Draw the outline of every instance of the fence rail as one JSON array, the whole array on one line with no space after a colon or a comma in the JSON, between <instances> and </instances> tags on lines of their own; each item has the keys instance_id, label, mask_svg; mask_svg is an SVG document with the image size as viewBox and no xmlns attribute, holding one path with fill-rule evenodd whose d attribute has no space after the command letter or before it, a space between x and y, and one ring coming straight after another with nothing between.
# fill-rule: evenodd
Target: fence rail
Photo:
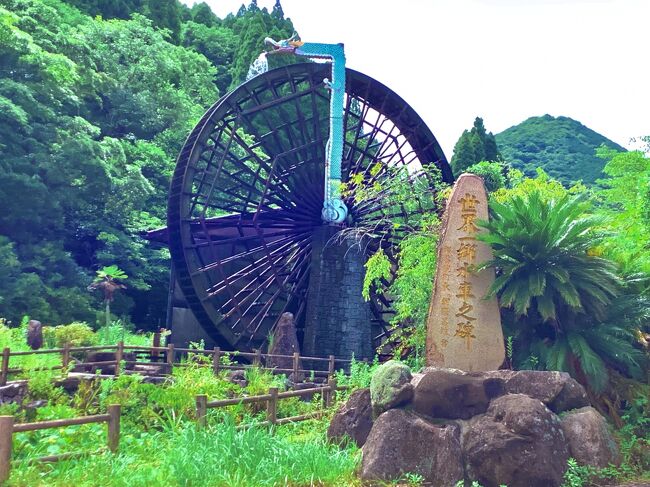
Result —
<instances>
[{"instance_id":1,"label":"fence rail","mask_svg":"<svg viewBox=\"0 0 650 487\"><path fill-rule=\"evenodd\" d=\"M280 392L278 388L270 388L267 394L237 398L226 399L209 401L207 395L197 395L195 399L197 423L201 427L207 427L207 410L213 408L219 408L242 404L253 404L266 403L267 408L266 415L266 421L256 424L261 425L270 425L285 424L291 422L297 422L322 416L327 408L331 406L335 400L337 391L349 389L347 386L338 386L336 379L329 379L327 386L292 391ZM277 418L277 405L279 400L295 397L309 396L316 394L321 394L322 400L322 409L302 415L284 418Z\"/></svg>"},{"instance_id":2,"label":"fence rail","mask_svg":"<svg viewBox=\"0 0 650 487\"><path fill-rule=\"evenodd\" d=\"M107 449L113 453L117 452L119 446L121 405L109 405L105 414L62 419L28 423L14 423L14 416L0 416L0 483L8 480L11 469L13 434L23 432L60 428L75 425L98 423L107 423ZM93 452L73 452L57 455L53 455L41 457L31 460L35 462L53 462L85 455Z\"/></svg>"},{"instance_id":3,"label":"fence rail","mask_svg":"<svg viewBox=\"0 0 650 487\"><path fill-rule=\"evenodd\" d=\"M8 348L3 348L0 364L0 386L6 385L10 374L19 374L30 370L20 367L10 367L10 358L15 357L24 357L34 355L54 354L60 356L61 365L38 368L42 370L61 370L66 376L73 365L78 368L113 367L113 375L118 376L121 372L121 364L125 363L126 367L147 366L157 366L161 368L158 375L171 375L174 367L183 367L193 363L202 366L211 366L215 375L221 370L239 370L253 367L257 367L277 373L292 374L295 383L301 376L332 377L338 368L347 369L352 360L336 358L333 354L328 357L317 357L303 356L298 353L290 355L267 354L257 350L250 352L227 351L217 347L210 350L185 348L175 348L172 343L165 347L157 346L132 346L120 342L115 345L105 345L81 347L73 347L67 344L62 348L28 351L12 351ZM109 360L85 362L74 362L71 354L94 352L100 351L115 353L115 359ZM192 358L201 355L212 356L211 364L192 361ZM291 363L291 367L270 367L269 362L275 360L284 360L286 364ZM300 365L306 362L327 364L327 368L307 368ZM238 358L248 359L252 363L240 363L232 364L222 363L225 359L234 360ZM125 353L136 353L136 360L125 360ZM178 354L190 357L189 361L182 362ZM139 360L138 355L147 355L147 360ZM160 338L154 336L154 344L159 343Z\"/></svg>"},{"instance_id":4,"label":"fence rail","mask_svg":"<svg viewBox=\"0 0 650 487\"><path fill-rule=\"evenodd\" d=\"M336 379L329 379L327 386L292 391L280 392L278 388L270 388L267 394L209 401L207 395L199 395L195 396L196 419L198 428L207 428L207 410L213 408L220 408L234 405L266 403L266 420L258 423L254 426L279 425L317 418L324 415L326 408L330 407L335 401L337 391L346 390L348 386L338 386ZM102 414L29 423L14 423L14 416L0 416L0 483L5 482L9 477L11 469L13 434L18 433L67 427L69 426L98 423L107 423L107 450L113 453L118 451L120 439L120 423L121 409L120 405L109 405L106 414ZM278 418L278 401L285 399L312 395L321 393L322 401L322 408L305 414L282 418ZM96 452L73 452L47 456L31 459L30 462L54 462L95 453Z\"/></svg>"}]
</instances>

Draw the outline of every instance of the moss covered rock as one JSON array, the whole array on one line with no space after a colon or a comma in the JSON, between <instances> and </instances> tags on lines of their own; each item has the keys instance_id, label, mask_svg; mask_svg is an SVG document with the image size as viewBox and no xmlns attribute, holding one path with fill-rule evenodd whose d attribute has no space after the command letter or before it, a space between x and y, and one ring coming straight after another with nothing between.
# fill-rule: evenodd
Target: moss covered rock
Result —
<instances>
[{"instance_id":1,"label":"moss covered rock","mask_svg":"<svg viewBox=\"0 0 650 487\"><path fill-rule=\"evenodd\" d=\"M413 399L413 387L411 383L412 375L408 366L399 362L393 361L389 361L379 366L371 378L370 389L371 401L374 415L376 416L392 408L408 404Z\"/></svg>"}]
</instances>

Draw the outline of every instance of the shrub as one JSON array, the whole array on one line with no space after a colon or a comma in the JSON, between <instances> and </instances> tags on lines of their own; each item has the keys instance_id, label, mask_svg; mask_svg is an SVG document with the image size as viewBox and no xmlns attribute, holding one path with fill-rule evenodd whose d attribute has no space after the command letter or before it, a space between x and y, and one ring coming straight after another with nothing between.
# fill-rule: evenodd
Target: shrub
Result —
<instances>
[{"instance_id":1,"label":"shrub","mask_svg":"<svg viewBox=\"0 0 650 487\"><path fill-rule=\"evenodd\" d=\"M491 201L493 220L481 223L489 232L478 237L492 246L493 258L478 268L495 267L498 275L487 295L497 295L512 328L515 365L525 368L541 366L550 370L566 370L598 392L603 390L608 380L607 364L613 365L634 377L641 377L645 360L642 353L633 346L634 330L647 316L648 302L635 294L626 295L623 283L617 276L615 263L594 255L591 250L601 237L599 229L603 222L602 218L587 214L584 195L573 196L566 192L555 200L537 189L526 196L514 195L507 204Z\"/></svg>"},{"instance_id":2,"label":"shrub","mask_svg":"<svg viewBox=\"0 0 650 487\"><path fill-rule=\"evenodd\" d=\"M61 348L67 343L75 347L90 346L97 343L97 338L91 327L86 322L74 322L67 325L61 325L53 327L43 327L44 340L47 348Z\"/></svg>"},{"instance_id":3,"label":"shrub","mask_svg":"<svg viewBox=\"0 0 650 487\"><path fill-rule=\"evenodd\" d=\"M490 193L494 192L506 186L506 176L503 174L506 173L506 166L500 162L481 161L467 168L465 172L477 175L483 178L487 191Z\"/></svg>"}]
</instances>

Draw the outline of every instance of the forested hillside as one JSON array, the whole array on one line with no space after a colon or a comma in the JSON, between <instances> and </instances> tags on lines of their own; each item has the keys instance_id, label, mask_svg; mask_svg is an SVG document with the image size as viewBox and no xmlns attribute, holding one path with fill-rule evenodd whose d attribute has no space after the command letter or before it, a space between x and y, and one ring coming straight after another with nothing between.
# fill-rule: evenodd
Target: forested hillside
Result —
<instances>
[{"instance_id":1,"label":"forested hillside","mask_svg":"<svg viewBox=\"0 0 650 487\"><path fill-rule=\"evenodd\" d=\"M164 225L169 180L178 151L189 131L207 107L243 79L251 61L260 53L264 36L287 37L293 33L292 21L285 19L279 1L271 13L258 9L256 2L221 20L203 3L188 9L175 0L0 0L0 271L0 316L16 321L25 313L52 325L81 319L94 324L101 301L86 289L97 269L115 263L128 274L126 293L117 294L113 309L116 315L128 317L140 327L157 326L164 320L168 271L168 251L156 249L137 236L141 231Z\"/></svg>"},{"instance_id":2,"label":"forested hillside","mask_svg":"<svg viewBox=\"0 0 650 487\"><path fill-rule=\"evenodd\" d=\"M578 122L568 117L555 117L546 115L539 117L533 117L496 135L497 146L504 159L514 167L522 170L529 176L534 175L537 167L541 167L551 176L566 184L581 180L586 184L593 184L598 179L604 177L602 170L605 164L604 160L596 156L596 149L603 144L612 149L624 151L622 147Z\"/></svg>"}]
</instances>

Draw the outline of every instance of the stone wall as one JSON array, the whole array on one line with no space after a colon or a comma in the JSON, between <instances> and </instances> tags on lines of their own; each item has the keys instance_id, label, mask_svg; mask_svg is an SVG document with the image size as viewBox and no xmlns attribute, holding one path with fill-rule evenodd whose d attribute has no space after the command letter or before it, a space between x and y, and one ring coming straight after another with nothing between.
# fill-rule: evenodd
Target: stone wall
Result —
<instances>
[{"instance_id":1,"label":"stone wall","mask_svg":"<svg viewBox=\"0 0 650 487\"><path fill-rule=\"evenodd\" d=\"M312 243L311 270L307 300L306 317L302 354L313 356L327 356L331 354L339 358L350 358L353 354L357 359L372 358L371 313L369 304L364 301L361 294L364 275L365 254L352 242L339 242L332 239L337 231L337 227L323 226L315 230Z\"/></svg>"}]
</instances>

